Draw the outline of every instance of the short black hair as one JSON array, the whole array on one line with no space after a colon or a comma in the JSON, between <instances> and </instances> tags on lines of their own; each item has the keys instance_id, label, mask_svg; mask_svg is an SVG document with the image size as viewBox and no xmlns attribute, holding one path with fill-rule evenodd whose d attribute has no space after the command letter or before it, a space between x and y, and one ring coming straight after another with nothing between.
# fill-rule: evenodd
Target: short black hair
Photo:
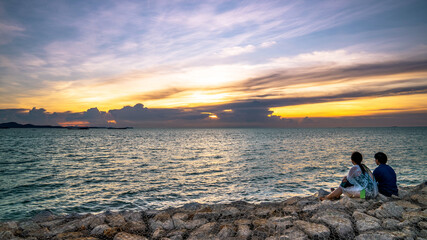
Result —
<instances>
[{"instance_id":1,"label":"short black hair","mask_svg":"<svg viewBox=\"0 0 427 240\"><path fill-rule=\"evenodd\" d=\"M355 162L356 164L360 165L363 159L362 154L359 152L353 152L351 156L351 160Z\"/></svg>"},{"instance_id":2,"label":"short black hair","mask_svg":"<svg viewBox=\"0 0 427 240\"><path fill-rule=\"evenodd\" d=\"M377 161L378 159L378 162L382 164L386 164L388 159L387 158L386 154L383 153L383 152L379 152L375 154L374 157Z\"/></svg>"}]
</instances>

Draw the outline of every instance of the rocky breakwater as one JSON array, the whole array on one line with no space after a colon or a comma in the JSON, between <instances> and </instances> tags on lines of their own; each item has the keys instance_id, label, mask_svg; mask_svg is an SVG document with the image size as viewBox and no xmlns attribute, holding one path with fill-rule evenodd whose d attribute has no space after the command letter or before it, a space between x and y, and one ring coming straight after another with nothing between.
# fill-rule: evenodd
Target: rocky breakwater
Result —
<instances>
[{"instance_id":1,"label":"rocky breakwater","mask_svg":"<svg viewBox=\"0 0 427 240\"><path fill-rule=\"evenodd\" d=\"M282 202L274 203L251 204L244 202L236 202L229 204L206 205L196 204L188 204L183 207L157 211L153 210L141 211L107 212L95 215L90 214L61 216L55 215L49 212L43 212L26 221L12 221L0 223L0 239L43 239L66 240L70 239L91 240L99 239L110 240L131 240L160 239L164 240L197 239L307 239L427 239L427 187L424 183L417 186L400 189L400 197L387 198L381 195L377 199L366 200L344 197L336 201L326 201L320 202L316 196L300 197L293 197Z\"/></svg>"}]
</instances>

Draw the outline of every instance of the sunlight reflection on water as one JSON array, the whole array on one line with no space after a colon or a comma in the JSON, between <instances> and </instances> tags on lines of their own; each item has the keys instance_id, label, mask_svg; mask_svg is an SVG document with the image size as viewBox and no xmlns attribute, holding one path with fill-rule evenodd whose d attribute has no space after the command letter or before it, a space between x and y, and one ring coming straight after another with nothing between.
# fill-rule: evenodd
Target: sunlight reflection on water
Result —
<instances>
[{"instance_id":1,"label":"sunlight reflection on water","mask_svg":"<svg viewBox=\"0 0 427 240\"><path fill-rule=\"evenodd\" d=\"M390 163L398 174L398 184L403 185L417 184L426 179L425 152L427 128L342 128L338 129L134 129L122 130L92 129L88 131L69 131L65 129L0 129L0 220L25 218L39 210L50 209L58 213L83 212L97 212L109 209L150 208L162 208L182 205L190 202L209 203L228 202L238 200L254 202L282 200L291 196L312 194L319 188L327 189L336 185L351 166L349 158L352 151L361 151L365 157L365 164L373 170L374 166L373 155L379 150L389 155Z\"/></svg>"}]
</instances>

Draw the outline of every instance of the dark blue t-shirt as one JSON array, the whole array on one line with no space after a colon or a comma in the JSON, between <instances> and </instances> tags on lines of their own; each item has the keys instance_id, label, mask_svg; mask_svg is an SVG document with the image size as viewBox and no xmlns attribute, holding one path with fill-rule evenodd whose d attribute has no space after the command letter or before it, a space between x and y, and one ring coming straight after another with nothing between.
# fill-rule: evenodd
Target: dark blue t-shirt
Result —
<instances>
[{"instance_id":1,"label":"dark blue t-shirt","mask_svg":"<svg viewBox=\"0 0 427 240\"><path fill-rule=\"evenodd\" d=\"M380 193L386 196L391 197L389 196L394 195L398 196L398 192L396 174L394 170L388 165L384 164L380 164L373 172L373 174L375 178L378 183L378 189Z\"/></svg>"}]
</instances>

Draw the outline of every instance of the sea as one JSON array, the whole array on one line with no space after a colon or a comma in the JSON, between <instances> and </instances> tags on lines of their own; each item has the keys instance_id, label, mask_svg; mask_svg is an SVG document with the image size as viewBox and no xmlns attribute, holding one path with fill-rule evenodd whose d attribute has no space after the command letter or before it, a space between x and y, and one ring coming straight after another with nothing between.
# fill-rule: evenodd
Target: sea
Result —
<instances>
[{"instance_id":1,"label":"sea","mask_svg":"<svg viewBox=\"0 0 427 240\"><path fill-rule=\"evenodd\" d=\"M394 127L390 128L331 128L273 129L264 128L186 129L102 129L77 130L57 129L0 129L0 221L28 219L41 211L49 210L57 214L86 213L96 213L107 211L161 209L181 206L191 203L211 204L244 201L253 203L282 201L290 197L311 195L322 189L337 187L341 179L352 166L350 158L352 152L359 151L364 155L364 162L371 170L375 170L374 154L379 151L386 153L389 159L389 165L396 170L399 186L417 185L427 180L427 127L411 128Z\"/></svg>"}]
</instances>

